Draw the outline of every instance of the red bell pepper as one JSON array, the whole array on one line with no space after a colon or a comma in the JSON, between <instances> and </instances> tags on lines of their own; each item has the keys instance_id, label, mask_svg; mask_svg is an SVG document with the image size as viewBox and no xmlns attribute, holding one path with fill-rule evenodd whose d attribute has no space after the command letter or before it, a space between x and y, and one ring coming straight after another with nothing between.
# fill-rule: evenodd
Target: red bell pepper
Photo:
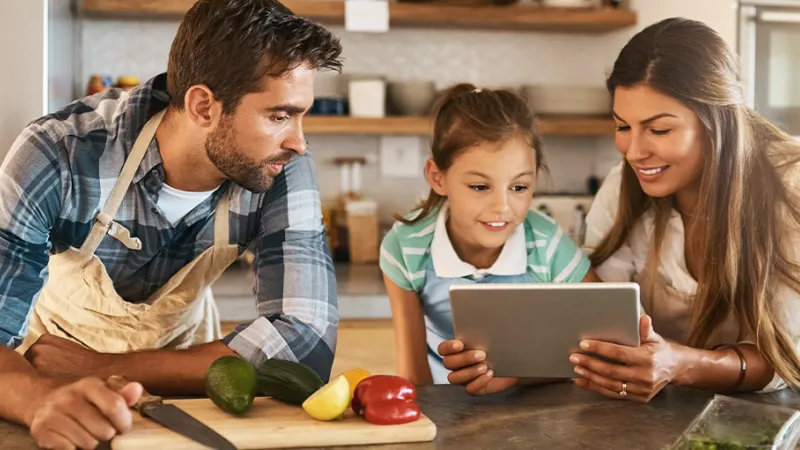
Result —
<instances>
[{"instance_id":1,"label":"red bell pepper","mask_svg":"<svg viewBox=\"0 0 800 450\"><path fill-rule=\"evenodd\" d=\"M416 403L417 393L415 387L407 380L401 377L389 375L376 375L365 378L356 387L351 405L354 412L374 424L385 425L406 423L416 421L420 416L420 410Z\"/></svg>"},{"instance_id":2,"label":"red bell pepper","mask_svg":"<svg viewBox=\"0 0 800 450\"><path fill-rule=\"evenodd\" d=\"M390 425L408 423L415 421L420 418L420 409L414 400L386 400L370 403L364 410L364 418L371 423L379 425Z\"/></svg>"}]
</instances>

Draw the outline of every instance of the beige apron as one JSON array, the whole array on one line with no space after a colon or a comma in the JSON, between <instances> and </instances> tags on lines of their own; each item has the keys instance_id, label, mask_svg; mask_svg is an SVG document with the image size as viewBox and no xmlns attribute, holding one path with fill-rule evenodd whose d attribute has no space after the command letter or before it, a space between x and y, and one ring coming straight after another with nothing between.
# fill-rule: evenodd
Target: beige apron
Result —
<instances>
[{"instance_id":1,"label":"beige apron","mask_svg":"<svg viewBox=\"0 0 800 450\"><path fill-rule=\"evenodd\" d=\"M659 274L654 281L650 275L650 269L649 265L652 258L647 258L646 267L634 276L634 282L640 285L640 298L644 312L651 317L654 331L667 340L685 345L689 336L693 304L695 293L685 293L676 289ZM732 313L718 330L711 334L708 348L723 344L733 345L739 341L739 327Z\"/></svg>"},{"instance_id":2,"label":"beige apron","mask_svg":"<svg viewBox=\"0 0 800 450\"><path fill-rule=\"evenodd\" d=\"M105 353L120 353L140 350L166 348L179 349L220 339L221 333L218 312L209 287L238 256L238 245L229 243L229 191L222 195L215 212L213 245L181 269L147 299L140 303L127 302L115 292L113 283L100 259L94 253L107 233L133 250L141 249L141 241L130 236L127 229L113 221L115 215L163 116L162 110L149 120L139 135L114 187L87 238L80 249L70 248L64 252L51 256L48 267L50 275L38 298L30 319L27 336L17 351L22 354L42 335L47 333L77 342L90 349Z\"/></svg>"}]
</instances>

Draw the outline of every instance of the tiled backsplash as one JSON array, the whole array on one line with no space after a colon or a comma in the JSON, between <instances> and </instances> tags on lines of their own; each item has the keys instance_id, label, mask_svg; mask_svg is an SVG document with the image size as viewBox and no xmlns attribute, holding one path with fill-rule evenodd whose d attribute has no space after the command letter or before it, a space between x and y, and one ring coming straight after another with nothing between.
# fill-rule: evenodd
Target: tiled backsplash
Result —
<instances>
[{"instance_id":1,"label":"tiled backsplash","mask_svg":"<svg viewBox=\"0 0 800 450\"><path fill-rule=\"evenodd\" d=\"M334 158L348 156L365 156L369 162L362 172L363 191L368 195L378 200L381 221L390 221L393 213L406 214L421 197L427 194L429 188L422 174L423 167L419 167L419 175L413 178L400 178L388 177L381 174L377 160L379 138L370 136L320 136L309 136L309 146L317 166L320 185L324 198L332 199L339 191L339 171L333 163ZM541 176L537 192L570 193L584 194L588 192L587 179L591 174L603 178L619 158L611 138L573 138L545 137L543 144L546 163L549 169L550 175Z\"/></svg>"},{"instance_id":2,"label":"tiled backsplash","mask_svg":"<svg viewBox=\"0 0 800 450\"><path fill-rule=\"evenodd\" d=\"M346 32L340 27L331 27L335 34L340 37L344 48L344 74L380 74L388 80L433 79L439 88L462 80L484 86L502 87L529 84L572 84L601 86L617 51L628 35L623 32L600 35L581 35L515 32L401 29L384 34L369 34ZM170 46L178 27L178 21L82 19L80 23L81 59L76 89L80 93L86 89L85 82L95 73L117 76L127 74L139 76L143 80L165 70ZM339 190L339 173L332 158L344 156L366 156L369 162L363 171L363 187L379 201L381 220L388 221L394 212L405 213L428 189L421 174L414 178L391 178L380 175L378 163L378 136L341 136L309 135L308 140L318 166L322 195L331 199ZM586 179L591 175L603 177L618 158L611 137L546 137L542 140L551 175L540 183L540 191L586 193Z\"/></svg>"},{"instance_id":3,"label":"tiled backsplash","mask_svg":"<svg viewBox=\"0 0 800 450\"><path fill-rule=\"evenodd\" d=\"M388 80L433 79L439 87L462 80L487 86L502 86L546 83L602 86L615 57L628 35L624 31L598 35L580 35L531 32L399 29L383 34L345 32L342 27L331 27L344 46L344 72L354 74L376 74L385 76ZM106 73L115 76L125 73L147 78L165 69L170 46L178 27L178 21L81 19L82 65L78 82L84 84L92 73Z\"/></svg>"}]
</instances>

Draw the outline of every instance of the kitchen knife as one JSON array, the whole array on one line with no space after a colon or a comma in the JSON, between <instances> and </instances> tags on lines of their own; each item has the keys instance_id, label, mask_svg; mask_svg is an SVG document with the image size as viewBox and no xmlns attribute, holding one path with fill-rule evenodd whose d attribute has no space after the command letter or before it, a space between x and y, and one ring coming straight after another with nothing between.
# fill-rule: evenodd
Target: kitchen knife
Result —
<instances>
[{"instance_id":1,"label":"kitchen knife","mask_svg":"<svg viewBox=\"0 0 800 450\"><path fill-rule=\"evenodd\" d=\"M172 404L164 404L161 397L154 396L144 391L141 398L133 407L137 411L143 416L153 420L162 425L207 447L218 450L236 450L235 446L225 438L207 426ZM115 375L108 378L107 384L114 390L120 390L130 382L122 376Z\"/></svg>"}]
</instances>

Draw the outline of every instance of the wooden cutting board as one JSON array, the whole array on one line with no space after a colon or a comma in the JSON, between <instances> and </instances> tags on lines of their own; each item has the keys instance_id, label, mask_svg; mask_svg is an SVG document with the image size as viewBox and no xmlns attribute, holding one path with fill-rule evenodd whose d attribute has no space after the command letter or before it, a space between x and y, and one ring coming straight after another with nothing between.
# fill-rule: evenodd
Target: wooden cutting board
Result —
<instances>
[{"instance_id":1,"label":"wooden cutting board","mask_svg":"<svg viewBox=\"0 0 800 450\"><path fill-rule=\"evenodd\" d=\"M379 444L432 441L436 436L436 425L423 415L415 422L399 425L373 425L349 410L344 420L326 422L313 419L301 407L286 404L264 397L258 397L247 414L240 417L230 415L217 408L210 399L166 400L165 403L172 403L228 439L240 450L327 446ZM183 450L206 448L136 413L132 430L112 440L112 450L162 449Z\"/></svg>"}]
</instances>

